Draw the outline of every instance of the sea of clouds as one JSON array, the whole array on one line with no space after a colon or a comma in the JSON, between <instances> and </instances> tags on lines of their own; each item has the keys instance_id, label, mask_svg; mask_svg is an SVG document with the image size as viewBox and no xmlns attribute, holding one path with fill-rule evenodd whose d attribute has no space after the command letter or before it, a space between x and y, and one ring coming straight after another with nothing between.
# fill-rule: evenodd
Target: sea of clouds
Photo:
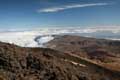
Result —
<instances>
[{"instance_id":1,"label":"sea of clouds","mask_svg":"<svg viewBox=\"0 0 120 80\"><path fill-rule=\"evenodd\" d=\"M5 42L18 45L24 47L44 47L44 44L54 39L53 35L73 35L84 36L89 37L102 38L116 40L120 40L120 28L116 27L118 28L114 27L102 27L96 28L98 27L90 28L77 28L71 27L69 28L47 28L37 29L29 30L19 31L14 30L0 31L0 40L1 42Z\"/></svg>"}]
</instances>

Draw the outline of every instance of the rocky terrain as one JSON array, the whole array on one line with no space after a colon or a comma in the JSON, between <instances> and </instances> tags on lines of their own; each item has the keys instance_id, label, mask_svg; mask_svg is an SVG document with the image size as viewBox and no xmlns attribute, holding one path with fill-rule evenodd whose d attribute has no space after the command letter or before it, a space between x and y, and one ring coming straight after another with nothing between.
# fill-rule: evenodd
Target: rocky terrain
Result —
<instances>
[{"instance_id":1,"label":"rocky terrain","mask_svg":"<svg viewBox=\"0 0 120 80\"><path fill-rule=\"evenodd\" d=\"M81 57L85 59L89 60L95 63L95 62L111 69L118 70L116 71L120 71L120 41L116 41L103 39L98 39L87 37L74 36L68 35L62 35L60 36L55 36L55 39L46 44L46 47L60 51L76 56Z\"/></svg>"},{"instance_id":2,"label":"rocky terrain","mask_svg":"<svg viewBox=\"0 0 120 80\"><path fill-rule=\"evenodd\" d=\"M65 39L65 43L64 41L61 41L58 43L60 47L57 47L57 43L55 42L59 41L59 37L53 40L55 40L54 46L52 43L50 47L50 43L49 45L50 48L30 48L21 47L11 44L4 43L0 42L0 80L120 80L120 72L115 70L113 70L97 64L84 58L85 57L88 57L89 60L89 56L87 53L83 55L82 54L82 52L86 52L83 50L88 46L81 47L83 48L78 47L80 50L80 54L77 54L80 56L78 56L71 54L71 50L77 49L75 45L77 42L77 39L76 42L76 43L72 42L69 44L70 43L66 43L66 41L70 42L73 39L75 39L74 37L71 39ZM104 52L103 50L102 53L103 51L102 55L111 57L120 57L117 50L115 54L111 53L110 54L105 52L105 54L103 54ZM61 40L65 38L69 37L71 36L63 36L62 35ZM93 56L94 59L94 55L96 56L95 54L91 53L89 54ZM91 44L89 46L93 44L94 43L89 42L87 42ZM93 49L94 51L94 48L91 47L91 51ZM120 44L116 43L118 44L114 44L115 46ZM89 48L87 48L85 49L89 51ZM112 52L112 48L110 46L110 48ZM81 38L80 40L84 39L85 38ZM97 55L97 57L100 56L102 56L100 55ZM73 45L75 46L73 48L72 44ZM82 44L81 42L78 44ZM52 48L55 48L53 49L49 49ZM76 51L77 53L79 52L77 51ZM53 42L49 42L51 43ZM70 45L71 43L72 45ZM97 53L99 54L99 52ZM82 55L83 57L81 57ZM102 45L102 42L101 43ZM63 45L65 46L62 46ZM70 47L72 48L69 48ZM107 48L106 49L107 51ZM63 51L64 50L66 51ZM90 57L91 59L91 56Z\"/></svg>"}]
</instances>

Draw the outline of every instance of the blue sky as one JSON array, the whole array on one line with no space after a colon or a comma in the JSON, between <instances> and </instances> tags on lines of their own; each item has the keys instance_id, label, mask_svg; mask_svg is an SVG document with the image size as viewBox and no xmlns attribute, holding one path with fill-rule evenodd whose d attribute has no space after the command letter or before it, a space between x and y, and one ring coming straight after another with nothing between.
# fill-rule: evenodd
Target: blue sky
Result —
<instances>
[{"instance_id":1,"label":"blue sky","mask_svg":"<svg viewBox=\"0 0 120 80\"><path fill-rule=\"evenodd\" d=\"M62 27L72 27L79 26L83 27L88 26L96 26L107 25L105 26L112 25L120 25L120 0L0 0L0 28L3 29L10 29L14 28L18 29L23 28L30 28L49 27L53 27L51 26L57 27L55 26Z\"/></svg>"}]
</instances>

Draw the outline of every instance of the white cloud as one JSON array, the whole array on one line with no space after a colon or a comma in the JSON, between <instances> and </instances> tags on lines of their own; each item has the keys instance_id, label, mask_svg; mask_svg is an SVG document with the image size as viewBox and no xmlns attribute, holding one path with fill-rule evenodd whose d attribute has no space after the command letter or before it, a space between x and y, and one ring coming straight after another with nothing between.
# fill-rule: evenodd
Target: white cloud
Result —
<instances>
[{"instance_id":1,"label":"white cloud","mask_svg":"<svg viewBox=\"0 0 120 80\"><path fill-rule=\"evenodd\" d=\"M39 9L38 12L47 12L45 13L50 12L55 12L62 11L68 9L79 8L86 7L99 6L109 5L109 3L91 3L89 4L78 4L66 5L58 7L54 7L48 8Z\"/></svg>"}]
</instances>

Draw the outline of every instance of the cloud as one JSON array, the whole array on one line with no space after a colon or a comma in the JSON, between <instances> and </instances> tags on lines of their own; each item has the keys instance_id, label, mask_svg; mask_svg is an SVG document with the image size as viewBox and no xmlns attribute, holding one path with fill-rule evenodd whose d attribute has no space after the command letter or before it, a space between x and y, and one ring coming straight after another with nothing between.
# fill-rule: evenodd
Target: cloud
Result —
<instances>
[{"instance_id":1,"label":"cloud","mask_svg":"<svg viewBox=\"0 0 120 80\"><path fill-rule=\"evenodd\" d=\"M58 7L53 7L40 9L38 10L39 14L41 12L49 13L47 12L56 12L65 10L69 9L78 8L86 7L99 6L109 5L109 3L92 3L90 4L78 4L66 5Z\"/></svg>"}]
</instances>

